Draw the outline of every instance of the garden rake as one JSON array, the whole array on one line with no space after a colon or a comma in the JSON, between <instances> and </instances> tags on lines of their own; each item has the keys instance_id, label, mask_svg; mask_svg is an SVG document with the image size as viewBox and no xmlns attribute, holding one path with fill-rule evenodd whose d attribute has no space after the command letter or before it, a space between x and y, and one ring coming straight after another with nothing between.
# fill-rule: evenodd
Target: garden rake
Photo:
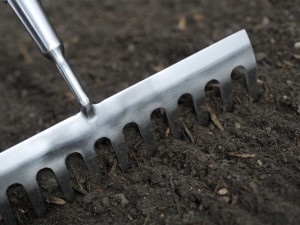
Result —
<instances>
[{"instance_id":1,"label":"garden rake","mask_svg":"<svg viewBox=\"0 0 300 225\"><path fill-rule=\"evenodd\" d=\"M36 178L38 171L47 168L52 170L56 176L65 199L69 201L73 199L74 193L66 165L66 159L70 154L79 153L82 157L94 181L100 183L100 169L94 147L97 140L104 137L109 139L115 152L120 167L125 171L128 167L127 147L124 140L123 129L126 125L133 122L137 124L145 145L152 154L155 150L153 135L151 128L151 113L158 108L165 109L170 130L174 137L178 138L181 134L180 122L177 110L179 98L184 94L191 94L198 119L200 118L205 99L205 85L212 80L217 80L220 85L221 96L226 110L230 110L232 106L231 87L231 74L235 68L241 66L247 70L246 78L248 91L252 99L257 99L256 80L256 62L252 47L246 32L242 30L191 56L124 90L97 104L91 104L89 100L65 59L62 44L48 20L38 0L7 0L43 53L56 64L81 108L81 112L34 136L0 153L0 212L6 224L16 224L14 216L7 197L7 189L14 184L21 184L25 189L38 217L44 214L45 208L39 187Z\"/></svg>"}]
</instances>

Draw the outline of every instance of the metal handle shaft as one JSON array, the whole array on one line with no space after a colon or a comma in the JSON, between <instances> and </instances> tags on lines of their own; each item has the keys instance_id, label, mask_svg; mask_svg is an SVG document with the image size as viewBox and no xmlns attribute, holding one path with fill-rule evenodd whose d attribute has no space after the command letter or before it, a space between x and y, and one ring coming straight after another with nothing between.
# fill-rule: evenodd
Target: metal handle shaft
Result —
<instances>
[{"instance_id":1,"label":"metal handle shaft","mask_svg":"<svg viewBox=\"0 0 300 225\"><path fill-rule=\"evenodd\" d=\"M80 105L83 111L88 115L92 112L92 107L89 99L71 69L66 60L64 56L64 50L63 45L56 33L52 25L48 19L39 1L37 0L5 0L12 8L19 18L33 39L40 49L43 54L48 58L52 60L57 66L60 72L74 96L76 100Z\"/></svg>"}]
</instances>

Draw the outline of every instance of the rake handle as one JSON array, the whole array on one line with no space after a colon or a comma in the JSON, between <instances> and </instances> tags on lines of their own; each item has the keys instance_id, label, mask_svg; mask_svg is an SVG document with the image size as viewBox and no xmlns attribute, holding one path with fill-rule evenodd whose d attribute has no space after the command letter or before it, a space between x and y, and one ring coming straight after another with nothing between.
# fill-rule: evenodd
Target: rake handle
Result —
<instances>
[{"instance_id":1,"label":"rake handle","mask_svg":"<svg viewBox=\"0 0 300 225\"><path fill-rule=\"evenodd\" d=\"M74 96L76 100L80 105L83 112L87 115L92 115L92 105L89 99L71 69L64 56L64 48L62 43L58 37L43 8L38 0L3 0L10 5L13 10L17 15L43 54L45 56L51 60L55 63L68 86Z\"/></svg>"}]
</instances>

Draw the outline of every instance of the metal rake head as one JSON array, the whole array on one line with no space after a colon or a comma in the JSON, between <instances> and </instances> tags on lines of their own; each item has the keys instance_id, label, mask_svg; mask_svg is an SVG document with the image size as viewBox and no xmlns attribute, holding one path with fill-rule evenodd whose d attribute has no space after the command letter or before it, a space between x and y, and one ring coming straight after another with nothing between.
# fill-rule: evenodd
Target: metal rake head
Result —
<instances>
[{"instance_id":1,"label":"metal rake head","mask_svg":"<svg viewBox=\"0 0 300 225\"><path fill-rule=\"evenodd\" d=\"M257 99L256 82L256 60L246 32L242 30L193 55L101 102L93 106L95 114L88 118L81 112L5 151L0 154L0 213L7 224L16 224L7 196L7 189L14 184L21 184L27 192L30 200L38 216L40 216L45 212L45 208L36 178L37 173L44 168L51 169L55 174L66 200L72 200L74 194L71 182L66 166L66 160L69 155L75 152L81 154L93 180L97 182L101 182L100 171L94 147L95 143L101 138L108 138L111 142L121 168L125 170L128 168L128 161L126 147L123 134L123 129L126 124L134 122L138 125L143 140L151 153L155 151L150 117L152 112L158 108L165 108L169 125L174 137L180 137L180 124L177 111L178 100L184 93L192 96L197 116L201 116L200 110L204 103L205 97L205 85L212 80L216 80L220 83L221 96L226 110L230 110L232 105L231 90L231 73L238 65L243 67L247 70L246 78L249 94L253 99Z\"/></svg>"}]
</instances>

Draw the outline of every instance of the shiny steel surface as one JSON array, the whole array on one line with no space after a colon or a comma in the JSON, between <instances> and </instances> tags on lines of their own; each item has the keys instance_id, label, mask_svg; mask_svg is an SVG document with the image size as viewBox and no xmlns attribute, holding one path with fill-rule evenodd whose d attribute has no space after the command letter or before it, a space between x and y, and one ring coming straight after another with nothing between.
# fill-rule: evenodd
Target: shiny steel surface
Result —
<instances>
[{"instance_id":1,"label":"shiny steel surface","mask_svg":"<svg viewBox=\"0 0 300 225\"><path fill-rule=\"evenodd\" d=\"M200 109L204 101L206 84L213 79L219 81L223 101L227 110L231 109L232 102L231 97L231 76L232 70L239 66L243 66L247 71L246 77L249 94L255 100L257 96L256 85L256 62L252 48L246 32L242 30L158 73L93 106L95 113L88 118L81 112L1 153L0 154L0 212L5 220L6 224L16 224L5 193L10 186L17 183L22 185L26 189L38 216L42 215L45 210L35 175L42 169L47 168L53 170L57 177L66 200L71 200L74 194L66 166L66 157L72 153L76 152L81 154L94 180L100 182L100 169L94 148L96 141L103 137L110 139L122 170L128 168L126 145L124 140L123 129L126 124L134 122L138 125L145 144L152 154L155 150L152 134L150 116L154 109L162 108L166 110L168 120L173 136L180 137L181 131L177 110L178 99L184 94L188 93L192 95L197 115L201 117Z\"/></svg>"},{"instance_id":2,"label":"shiny steel surface","mask_svg":"<svg viewBox=\"0 0 300 225\"><path fill-rule=\"evenodd\" d=\"M64 55L63 44L59 39L52 25L49 21L39 1L37 0L7 0L6 2L10 5L21 21L26 28L29 33L44 55L55 63L62 75L72 93L77 101L81 107L82 111L89 116L93 113L90 101L65 59Z\"/></svg>"}]
</instances>

